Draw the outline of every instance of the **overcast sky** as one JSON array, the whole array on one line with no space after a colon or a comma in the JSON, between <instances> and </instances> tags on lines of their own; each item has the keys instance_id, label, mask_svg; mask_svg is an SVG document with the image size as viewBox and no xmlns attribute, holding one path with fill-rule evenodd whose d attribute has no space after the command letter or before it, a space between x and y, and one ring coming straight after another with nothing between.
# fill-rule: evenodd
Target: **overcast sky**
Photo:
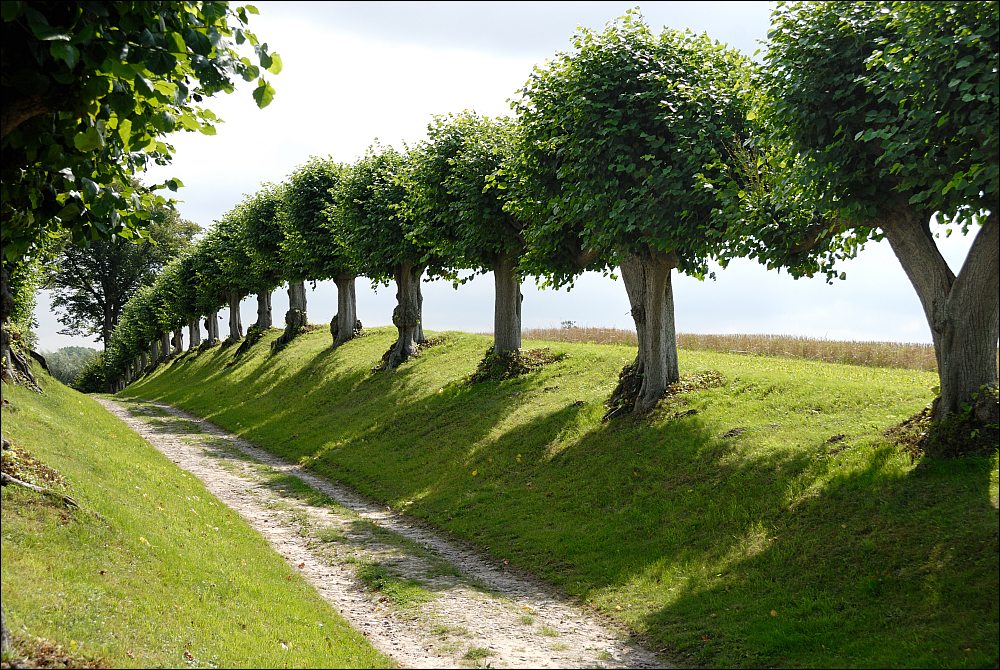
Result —
<instances>
[{"instance_id":1,"label":"overcast sky","mask_svg":"<svg viewBox=\"0 0 1000 670\"><path fill-rule=\"evenodd\" d=\"M224 119L216 136L173 135L176 153L173 165L150 174L150 181L178 176L185 185L178 194L181 215L206 227L264 182L279 182L312 154L349 162L359 158L374 139L399 147L422 139L432 115L470 109L489 115L510 114L509 101L526 81L532 66L569 47L576 26L599 28L636 4L619 2L255 2L261 14L252 18L251 28L283 58L284 72L270 78L277 91L273 104L258 111L246 89L210 101L210 107ZM700 282L684 277L675 279L676 321L679 332L785 334L845 340L930 342L930 333L914 292L886 243L870 244L856 260L841 266L849 278L829 286L823 279L797 280L746 261L734 262L713 281ZM555 327L567 319L582 325L633 328L623 283L590 273L580 278L572 291L538 291L529 280L524 287L523 327ZM650 26L694 29L752 55L765 39L772 2L649 2L638 5ZM439 282L424 285L424 323L429 330L491 331L493 311L491 275L457 289ZM366 326L391 324L394 288L371 289L366 280L358 279L358 316ZM61 336L45 292L41 292L36 312L40 351L50 351L68 345L95 346L90 339ZM328 322L336 310L336 289L323 281L308 293L310 322ZM956 236L941 243L945 256L957 272L971 241ZM284 290L274 296L275 322L280 325L288 303ZM248 298L241 310L245 327L254 320L255 303Z\"/></svg>"}]
</instances>

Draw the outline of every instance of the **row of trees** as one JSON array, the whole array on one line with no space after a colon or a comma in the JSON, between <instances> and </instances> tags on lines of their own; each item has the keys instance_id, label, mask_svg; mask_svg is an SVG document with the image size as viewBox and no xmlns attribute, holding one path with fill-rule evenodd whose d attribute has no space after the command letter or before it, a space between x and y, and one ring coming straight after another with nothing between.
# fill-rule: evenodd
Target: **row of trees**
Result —
<instances>
[{"instance_id":1,"label":"row of trees","mask_svg":"<svg viewBox=\"0 0 1000 670\"><path fill-rule=\"evenodd\" d=\"M924 304L938 359L941 387L934 418L995 423L1000 297L998 282L997 194L998 18L990 2L785 3L776 9L763 66L756 67L740 54L703 36L670 30L655 35L634 12L598 31L581 30L573 48L535 69L514 103L516 120L490 120L469 112L434 119L426 140L403 152L377 145L352 166L313 158L279 185L268 185L225 215L190 254L176 260L152 287L136 296L114 337L108 360L125 379L142 369L152 341L165 351L167 333L229 303L231 340L241 337L238 301L253 292L259 295L258 329L269 326L269 294L288 281L291 307L279 346L305 327L304 280L336 280L339 312L330 326L337 346L356 332L353 282L357 276L397 283L396 340L382 367L395 368L423 339L419 283L424 276L457 277L460 271L493 272L496 282L495 354L515 355L520 345L520 279L529 274L555 285L568 284L582 271L621 268L638 334L640 352L628 371L636 410L649 409L678 377L671 280L673 270L703 278L710 262L748 256L797 276L837 276L836 262L854 256L868 240L887 238ZM959 274L950 270L934 244L933 220L977 237Z\"/></svg>"}]
</instances>

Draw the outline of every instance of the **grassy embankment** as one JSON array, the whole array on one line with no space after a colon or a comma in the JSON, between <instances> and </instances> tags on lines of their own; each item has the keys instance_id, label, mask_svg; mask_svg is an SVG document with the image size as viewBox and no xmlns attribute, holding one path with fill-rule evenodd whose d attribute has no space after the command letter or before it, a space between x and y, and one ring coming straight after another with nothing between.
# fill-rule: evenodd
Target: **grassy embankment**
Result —
<instances>
[{"instance_id":1,"label":"grassy embankment","mask_svg":"<svg viewBox=\"0 0 1000 670\"><path fill-rule=\"evenodd\" d=\"M42 374L43 396L26 389L4 387L3 435L63 476L80 509L68 509L60 501L12 486L2 488L2 582L4 611L18 650L49 661L68 660L73 667L95 663L115 667L385 667L388 660L376 652L239 516L216 500L197 479L179 469L91 399Z\"/></svg>"},{"instance_id":2,"label":"grassy embankment","mask_svg":"<svg viewBox=\"0 0 1000 670\"><path fill-rule=\"evenodd\" d=\"M997 457L913 462L882 435L931 401L932 373L700 351L681 351L682 372L719 371L724 383L667 400L649 417L601 423L603 404L634 349L628 346L526 342L568 354L565 359L512 381L465 384L490 341L485 337L453 333L393 373L370 373L394 337L391 329L377 329L337 350L330 350L327 333L309 332L272 357L269 334L246 356L233 362L233 349L217 349L175 360L127 389L126 393L165 401L203 416L269 449L481 546L517 568L529 570L629 626L681 662L723 666L868 667L995 666L998 658L998 512Z\"/></svg>"}]
</instances>

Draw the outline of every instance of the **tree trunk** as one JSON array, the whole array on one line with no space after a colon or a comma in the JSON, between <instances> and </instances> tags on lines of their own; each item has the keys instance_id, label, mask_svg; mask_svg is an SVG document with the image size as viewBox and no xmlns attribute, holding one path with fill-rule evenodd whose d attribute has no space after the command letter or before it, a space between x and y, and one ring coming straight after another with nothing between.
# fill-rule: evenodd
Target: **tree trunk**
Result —
<instances>
[{"instance_id":1,"label":"tree trunk","mask_svg":"<svg viewBox=\"0 0 1000 670\"><path fill-rule=\"evenodd\" d=\"M1000 273L998 259L1000 241L996 209L989 215L978 233L957 278L952 272L938 250L930 231L930 213L904 208L882 222L881 228L918 295L930 328L937 358L941 393L934 406L933 420L937 422L961 411L964 404L972 407L976 418L981 423L997 422L998 404L978 393L985 387L996 388L998 383L997 348L1000 331Z\"/></svg>"},{"instance_id":2,"label":"tree trunk","mask_svg":"<svg viewBox=\"0 0 1000 670\"><path fill-rule=\"evenodd\" d=\"M201 331L197 318L189 320L188 324L189 338L189 351L198 349L201 344Z\"/></svg>"},{"instance_id":3,"label":"tree trunk","mask_svg":"<svg viewBox=\"0 0 1000 670\"><path fill-rule=\"evenodd\" d=\"M170 337L169 332L163 332L160 337L159 352L160 360L164 361L168 359L170 355Z\"/></svg>"},{"instance_id":4,"label":"tree trunk","mask_svg":"<svg viewBox=\"0 0 1000 670\"><path fill-rule=\"evenodd\" d=\"M150 355L150 361L151 365L155 367L159 363L158 340L155 339L151 341L149 349Z\"/></svg>"},{"instance_id":5,"label":"tree trunk","mask_svg":"<svg viewBox=\"0 0 1000 670\"><path fill-rule=\"evenodd\" d=\"M499 254L494 264L495 294L494 353L517 352L521 346L521 305L523 297L520 291L520 276L516 269L518 257L509 253Z\"/></svg>"},{"instance_id":6,"label":"tree trunk","mask_svg":"<svg viewBox=\"0 0 1000 670\"><path fill-rule=\"evenodd\" d=\"M102 329L102 341L105 352L107 351L112 335L114 324L110 304L106 303L103 308Z\"/></svg>"},{"instance_id":7,"label":"tree trunk","mask_svg":"<svg viewBox=\"0 0 1000 670\"><path fill-rule=\"evenodd\" d=\"M422 297L420 287L420 281L426 265L403 265L397 267L394 276L397 287L397 304L393 313L393 324L397 327L398 339L383 357L381 369L394 369L417 351L419 345L426 341L422 327Z\"/></svg>"},{"instance_id":8,"label":"tree trunk","mask_svg":"<svg viewBox=\"0 0 1000 670\"><path fill-rule=\"evenodd\" d=\"M265 330L271 328L273 324L272 309L272 293L269 291L257 293L257 319L253 327L259 330Z\"/></svg>"},{"instance_id":9,"label":"tree trunk","mask_svg":"<svg viewBox=\"0 0 1000 670\"><path fill-rule=\"evenodd\" d=\"M335 278L338 298L338 311L331 322L330 328L334 347L339 346L353 338L360 333L362 325L357 319L356 295L355 284L356 277L352 275L342 275Z\"/></svg>"},{"instance_id":10,"label":"tree trunk","mask_svg":"<svg viewBox=\"0 0 1000 670\"><path fill-rule=\"evenodd\" d=\"M218 310L211 310L205 318L205 324L207 335L207 343L210 347L216 345L219 341L218 314Z\"/></svg>"},{"instance_id":11,"label":"tree trunk","mask_svg":"<svg viewBox=\"0 0 1000 670\"><path fill-rule=\"evenodd\" d=\"M173 355L180 355L183 351L183 331L180 326L173 331L172 346L173 344Z\"/></svg>"},{"instance_id":12,"label":"tree trunk","mask_svg":"<svg viewBox=\"0 0 1000 670\"><path fill-rule=\"evenodd\" d=\"M5 610L0 603L0 652L5 656L12 652L12 645L10 633L6 623L5 614Z\"/></svg>"},{"instance_id":13,"label":"tree trunk","mask_svg":"<svg viewBox=\"0 0 1000 670\"><path fill-rule=\"evenodd\" d=\"M282 348L304 330L307 324L307 301L304 281L290 281L288 286L289 308L285 316L286 325L283 334L272 343L272 353Z\"/></svg>"},{"instance_id":14,"label":"tree trunk","mask_svg":"<svg viewBox=\"0 0 1000 670\"><path fill-rule=\"evenodd\" d=\"M240 306L241 298L235 293L229 294L229 335L226 341L228 343L234 343L242 339L243 335L243 329L241 321Z\"/></svg>"},{"instance_id":15,"label":"tree trunk","mask_svg":"<svg viewBox=\"0 0 1000 670\"><path fill-rule=\"evenodd\" d=\"M637 374L641 375L642 381L634 406L634 412L642 412L653 408L671 383L678 381L679 375L674 318L671 272L678 265L675 255L654 251L650 251L639 255L630 254L623 259L621 265L622 275L630 301L632 315L636 325L639 349L635 364Z\"/></svg>"},{"instance_id":16,"label":"tree trunk","mask_svg":"<svg viewBox=\"0 0 1000 670\"><path fill-rule=\"evenodd\" d=\"M15 378L12 358L11 343L9 331L9 318L13 311L14 299L9 287L9 270L5 264L0 269L0 357L2 357L2 370L0 370L0 377L3 381L14 382Z\"/></svg>"}]
</instances>

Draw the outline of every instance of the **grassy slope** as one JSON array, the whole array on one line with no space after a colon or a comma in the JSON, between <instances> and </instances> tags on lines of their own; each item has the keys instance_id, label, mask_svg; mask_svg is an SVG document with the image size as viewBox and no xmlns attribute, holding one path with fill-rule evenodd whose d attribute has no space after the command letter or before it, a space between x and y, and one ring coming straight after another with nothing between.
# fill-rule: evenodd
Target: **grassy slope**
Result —
<instances>
[{"instance_id":1,"label":"grassy slope","mask_svg":"<svg viewBox=\"0 0 1000 670\"><path fill-rule=\"evenodd\" d=\"M45 378L45 395L4 387L3 434L64 475L81 509L72 511L24 489L4 487L2 495L2 577L5 614L13 630L52 639L83 657L102 657L114 667L200 666L243 667L385 666L388 661L376 652L240 517L217 501L194 477L183 472L88 397Z\"/></svg>"},{"instance_id":2,"label":"grassy slope","mask_svg":"<svg viewBox=\"0 0 1000 670\"><path fill-rule=\"evenodd\" d=\"M333 352L325 332L308 333L275 356L269 354L270 335L231 367L232 348L183 358L128 388L127 393L164 400L202 415L278 453L463 537L583 598L688 662L728 666L993 666L998 658L998 535L996 458L913 464L881 438L881 431L918 411L931 399L932 373L682 350L682 371L719 370L727 383L666 403L650 418L601 424L602 404L634 349L622 346L550 343L569 357L520 379L469 386L462 383L490 342L484 337L454 334L393 373L369 374L392 339L392 331L380 329Z\"/></svg>"}]
</instances>

